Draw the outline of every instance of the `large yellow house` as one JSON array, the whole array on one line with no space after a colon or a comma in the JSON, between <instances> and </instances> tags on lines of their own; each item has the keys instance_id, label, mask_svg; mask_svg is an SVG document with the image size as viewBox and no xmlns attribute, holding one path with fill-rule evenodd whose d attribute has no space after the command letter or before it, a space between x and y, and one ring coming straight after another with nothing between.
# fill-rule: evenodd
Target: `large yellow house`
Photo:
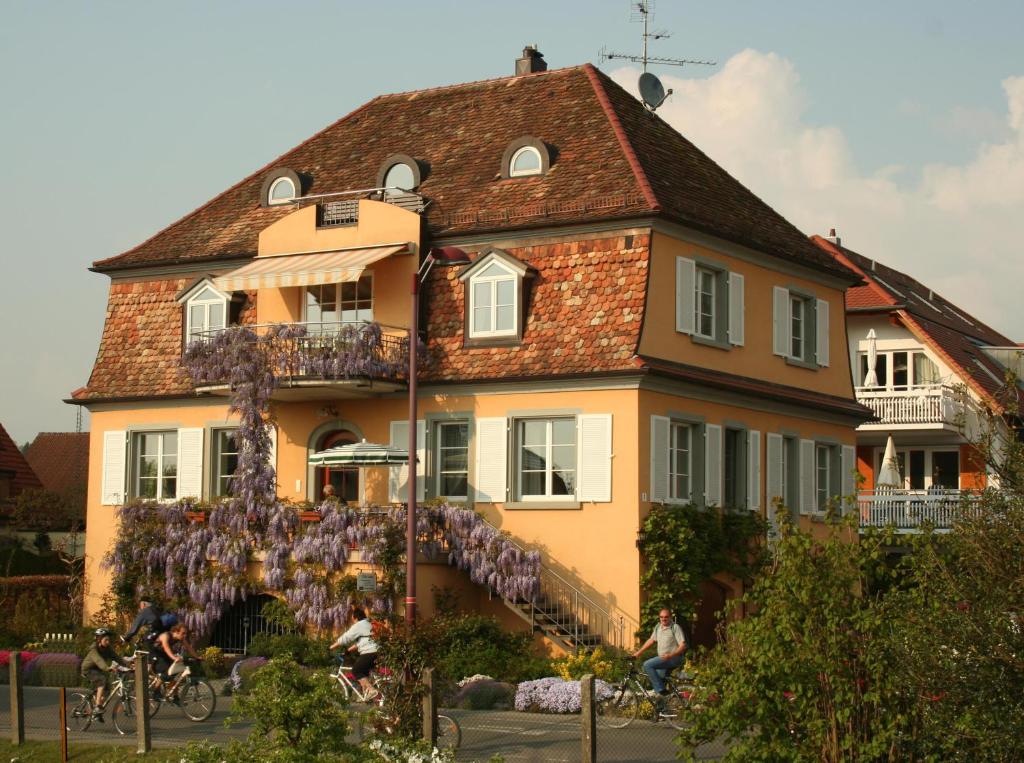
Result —
<instances>
[{"instance_id":1,"label":"large yellow house","mask_svg":"<svg viewBox=\"0 0 1024 763\"><path fill-rule=\"evenodd\" d=\"M421 291L420 324L426 351L418 376L418 498L465 502L525 547L543 552L542 590L565 601L605 640L631 638L643 597L637 530L654 502L686 502L761 513L780 495L807 526L817 521L829 497L853 492L855 429L868 415L852 395L843 293L857 278L591 64L547 72L539 54L528 49L514 77L377 97L134 248L92 266L111 279L106 323L92 376L72 399L91 410L87 616L96 610L110 577L100 564L115 535L115 507L134 498L215 497L229 491L238 448L223 384L193 385L179 362L186 345L234 325L303 324L273 401L278 495L315 502L328 482L344 500L363 503L403 501L402 476L307 466L310 453L343 442L408 443L407 375L391 366L353 378L310 359L327 336L370 321L381 326L381 361L409 332L413 273L431 256ZM428 592L433 581L461 588L464 604L501 612L502 606L451 571L424 565L418 587ZM722 579L719 596L738 594L738 583Z\"/></svg>"}]
</instances>

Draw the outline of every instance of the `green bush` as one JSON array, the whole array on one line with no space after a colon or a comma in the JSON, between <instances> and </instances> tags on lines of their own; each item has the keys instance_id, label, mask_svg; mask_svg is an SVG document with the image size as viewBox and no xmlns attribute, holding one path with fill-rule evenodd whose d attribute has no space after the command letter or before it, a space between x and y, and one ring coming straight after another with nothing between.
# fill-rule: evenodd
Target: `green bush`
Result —
<instances>
[{"instance_id":1,"label":"green bush","mask_svg":"<svg viewBox=\"0 0 1024 763\"><path fill-rule=\"evenodd\" d=\"M478 680L470 683L458 690L451 702L451 706L459 709L476 710L511 709L514 705L515 686L508 683L486 680Z\"/></svg>"},{"instance_id":2,"label":"green bush","mask_svg":"<svg viewBox=\"0 0 1024 763\"><path fill-rule=\"evenodd\" d=\"M202 653L203 664L206 675L211 678L224 678L227 674L227 668L225 656L222 650L215 646L208 646Z\"/></svg>"},{"instance_id":3,"label":"green bush","mask_svg":"<svg viewBox=\"0 0 1024 763\"><path fill-rule=\"evenodd\" d=\"M312 667L326 667L333 664L328 641L319 639L312 639L297 633L273 634L263 632L254 636L249 645L249 651L251 655L264 657L272 659L289 655L298 663Z\"/></svg>"},{"instance_id":4,"label":"green bush","mask_svg":"<svg viewBox=\"0 0 1024 763\"><path fill-rule=\"evenodd\" d=\"M471 675L482 674L504 681L516 682L551 674L550 661L533 653L533 635L528 632L511 632L503 629L495 617L467 614L462 616L437 618L439 642L436 646L436 664L442 678L454 682Z\"/></svg>"}]
</instances>

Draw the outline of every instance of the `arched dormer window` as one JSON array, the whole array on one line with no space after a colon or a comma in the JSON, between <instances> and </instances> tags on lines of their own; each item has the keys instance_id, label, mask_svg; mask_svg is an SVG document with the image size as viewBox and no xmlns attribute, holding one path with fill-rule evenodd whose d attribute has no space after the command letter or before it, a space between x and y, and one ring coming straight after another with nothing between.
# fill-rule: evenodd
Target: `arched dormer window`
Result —
<instances>
[{"instance_id":1,"label":"arched dormer window","mask_svg":"<svg viewBox=\"0 0 1024 763\"><path fill-rule=\"evenodd\" d=\"M302 186L301 181L297 173L287 168L279 168L272 171L265 177L261 190L260 203L265 207L287 204L302 195Z\"/></svg>"},{"instance_id":2,"label":"arched dormer window","mask_svg":"<svg viewBox=\"0 0 1024 763\"><path fill-rule=\"evenodd\" d=\"M423 179L423 164L411 156L403 154L395 154L388 157L379 168L377 179L377 187L387 189L386 196L401 196L403 191L408 192L415 191L420 185Z\"/></svg>"},{"instance_id":3,"label":"arched dormer window","mask_svg":"<svg viewBox=\"0 0 1024 763\"><path fill-rule=\"evenodd\" d=\"M502 159L501 176L506 179L510 178L525 177L547 174L552 162L552 152L549 146L542 141L531 136L524 136L512 142L506 149Z\"/></svg>"},{"instance_id":4,"label":"arched dormer window","mask_svg":"<svg viewBox=\"0 0 1024 763\"><path fill-rule=\"evenodd\" d=\"M465 336L468 344L501 344L520 341L522 337L524 293L524 279L533 275L528 266L501 250L492 249L466 268L459 277L465 285L466 295Z\"/></svg>"},{"instance_id":5,"label":"arched dormer window","mask_svg":"<svg viewBox=\"0 0 1024 763\"><path fill-rule=\"evenodd\" d=\"M209 278L203 278L193 284L178 295L178 302L184 306L184 346L196 340L208 339L215 332L225 329L233 318L231 309L234 304L240 304L239 300L233 301L231 297L215 288Z\"/></svg>"}]
</instances>

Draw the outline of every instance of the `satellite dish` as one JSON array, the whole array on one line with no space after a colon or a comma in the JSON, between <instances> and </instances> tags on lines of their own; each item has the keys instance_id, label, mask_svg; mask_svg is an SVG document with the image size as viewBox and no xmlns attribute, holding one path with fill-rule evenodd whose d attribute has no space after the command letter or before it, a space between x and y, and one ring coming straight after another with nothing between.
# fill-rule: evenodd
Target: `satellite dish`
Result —
<instances>
[{"instance_id":1,"label":"satellite dish","mask_svg":"<svg viewBox=\"0 0 1024 763\"><path fill-rule=\"evenodd\" d=\"M650 72L644 72L639 79L638 85L641 98L645 105L652 111L656 110L663 102L667 96L665 89L657 76Z\"/></svg>"}]
</instances>

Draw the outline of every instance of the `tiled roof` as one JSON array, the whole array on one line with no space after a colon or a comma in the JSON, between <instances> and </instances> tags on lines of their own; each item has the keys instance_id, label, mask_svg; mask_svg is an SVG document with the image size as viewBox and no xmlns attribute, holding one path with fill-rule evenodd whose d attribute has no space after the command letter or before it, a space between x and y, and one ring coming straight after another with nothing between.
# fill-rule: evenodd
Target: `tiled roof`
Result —
<instances>
[{"instance_id":1,"label":"tiled roof","mask_svg":"<svg viewBox=\"0 0 1024 763\"><path fill-rule=\"evenodd\" d=\"M999 406L996 396L1002 389L1003 369L981 350L982 346L1011 346L1015 343L909 275L819 236L811 236L813 241L845 266L865 279L868 285L847 290L846 305L848 310L877 308L895 313L909 330L944 358L951 367L958 370L960 378L983 397Z\"/></svg>"},{"instance_id":2,"label":"tiled roof","mask_svg":"<svg viewBox=\"0 0 1024 763\"><path fill-rule=\"evenodd\" d=\"M258 197L267 171L285 166L305 177L305 195L374 187L381 164L394 153L408 154L430 165L418 190L431 202L425 214L429 232L434 235L506 230L656 214L779 257L845 275L801 233L613 81L590 65L541 73L383 96L373 99L128 252L94 263L99 269L255 255L259 230L291 211L292 206L261 208ZM545 176L501 179L499 166L507 145L525 135L533 135L554 147L554 162Z\"/></svg>"},{"instance_id":3,"label":"tiled roof","mask_svg":"<svg viewBox=\"0 0 1024 763\"><path fill-rule=\"evenodd\" d=\"M34 488L41 488L42 484L17 446L1 424L0 426L0 473L12 475L11 490L11 497L15 496L23 490Z\"/></svg>"},{"instance_id":4,"label":"tiled roof","mask_svg":"<svg viewBox=\"0 0 1024 763\"><path fill-rule=\"evenodd\" d=\"M38 434L29 446L24 454L27 461L40 480L44 488L57 493L66 494L85 487L88 479L89 445L89 432L48 432Z\"/></svg>"}]
</instances>

